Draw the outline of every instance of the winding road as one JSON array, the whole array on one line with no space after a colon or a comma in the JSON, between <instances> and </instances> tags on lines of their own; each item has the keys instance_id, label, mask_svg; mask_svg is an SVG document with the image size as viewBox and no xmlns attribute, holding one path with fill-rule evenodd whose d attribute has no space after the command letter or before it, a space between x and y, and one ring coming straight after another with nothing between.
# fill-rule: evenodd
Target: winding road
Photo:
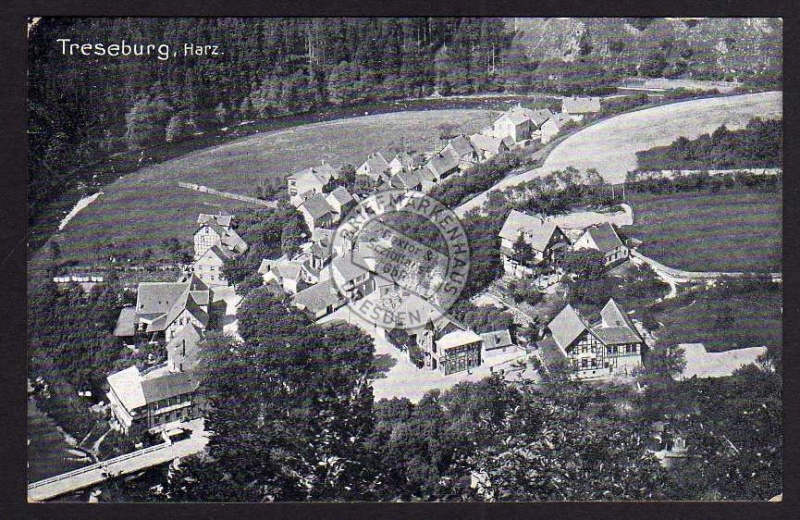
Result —
<instances>
[{"instance_id":1,"label":"winding road","mask_svg":"<svg viewBox=\"0 0 800 520\"><path fill-rule=\"evenodd\" d=\"M488 192L504 189L570 166L583 170L594 167L610 184L624 182L627 172L636 168L636 152L669 144L681 136L693 139L704 133L710 133L723 124L730 129L742 128L752 118L772 119L782 117L782 92L765 92L761 93L701 99L670 104L622 114L591 125L575 133L557 145L547 157L541 167L504 179L487 191L455 209L459 217L471 209L482 206Z\"/></svg>"}]
</instances>

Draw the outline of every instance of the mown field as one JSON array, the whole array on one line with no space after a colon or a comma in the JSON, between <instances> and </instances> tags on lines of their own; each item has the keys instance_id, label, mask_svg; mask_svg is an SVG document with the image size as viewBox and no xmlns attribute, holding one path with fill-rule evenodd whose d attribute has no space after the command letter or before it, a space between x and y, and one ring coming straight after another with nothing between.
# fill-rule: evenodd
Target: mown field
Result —
<instances>
[{"instance_id":1,"label":"mown field","mask_svg":"<svg viewBox=\"0 0 800 520\"><path fill-rule=\"evenodd\" d=\"M540 170L544 173L563 169L571 165L581 170L595 167L608 182L617 183L625 181L626 172L637 169L636 152L670 144L681 135L693 139L704 133L710 133L723 124L731 130L744 127L751 118L774 119L782 117L782 92L767 92L727 97L709 98L670 104L624 114L590 126L563 141L550 154Z\"/></svg>"},{"instance_id":2,"label":"mown field","mask_svg":"<svg viewBox=\"0 0 800 520\"><path fill-rule=\"evenodd\" d=\"M75 217L60 234L61 255L64 260L89 261L99 254L99 246L106 243L127 244L138 249L157 249L163 240L174 237L184 241L190 241L197 213L222 210L235 212L243 203L219 197L193 192L176 186L178 181L192 182L231 192L254 195L257 184L264 180L281 179L289 173L325 161L337 167L347 162L359 165L372 151L383 151L388 154L390 147L402 146L409 150L431 151L440 145L438 126L444 123L459 123L458 132L474 132L490 123L494 113L486 109L403 112L338 120L254 135L158 164L128 175L103 188L104 194Z\"/></svg>"},{"instance_id":3,"label":"mown field","mask_svg":"<svg viewBox=\"0 0 800 520\"><path fill-rule=\"evenodd\" d=\"M628 235L642 240L641 252L671 267L691 271L758 272L781 272L782 240L782 194L738 189L732 189L713 193L709 191L665 194L628 193L629 200L634 212L634 225L625 229Z\"/></svg>"}]
</instances>

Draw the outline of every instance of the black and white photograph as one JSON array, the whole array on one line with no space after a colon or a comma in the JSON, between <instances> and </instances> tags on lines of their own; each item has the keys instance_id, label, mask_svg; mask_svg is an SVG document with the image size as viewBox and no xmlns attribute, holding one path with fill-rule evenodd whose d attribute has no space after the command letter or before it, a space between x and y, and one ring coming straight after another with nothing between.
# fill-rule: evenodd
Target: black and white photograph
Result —
<instances>
[{"instance_id":1,"label":"black and white photograph","mask_svg":"<svg viewBox=\"0 0 800 520\"><path fill-rule=\"evenodd\" d=\"M30 16L27 20L27 178L26 323L27 503L257 503L266 512L272 503L782 502L784 490L783 291L783 18L772 17L313 17L100 17Z\"/></svg>"}]
</instances>

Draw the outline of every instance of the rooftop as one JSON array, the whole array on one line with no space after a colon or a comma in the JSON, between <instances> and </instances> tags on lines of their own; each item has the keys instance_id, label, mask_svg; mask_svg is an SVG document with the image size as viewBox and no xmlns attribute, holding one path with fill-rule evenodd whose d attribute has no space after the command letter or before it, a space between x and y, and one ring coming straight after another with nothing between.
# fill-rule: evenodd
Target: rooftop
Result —
<instances>
[{"instance_id":1,"label":"rooftop","mask_svg":"<svg viewBox=\"0 0 800 520\"><path fill-rule=\"evenodd\" d=\"M513 209L509 214L499 234L501 238L514 242L518 239L521 232L524 236L525 242L529 244L537 251L544 251L553 234L558 227L554 222L535 216L531 216Z\"/></svg>"}]
</instances>

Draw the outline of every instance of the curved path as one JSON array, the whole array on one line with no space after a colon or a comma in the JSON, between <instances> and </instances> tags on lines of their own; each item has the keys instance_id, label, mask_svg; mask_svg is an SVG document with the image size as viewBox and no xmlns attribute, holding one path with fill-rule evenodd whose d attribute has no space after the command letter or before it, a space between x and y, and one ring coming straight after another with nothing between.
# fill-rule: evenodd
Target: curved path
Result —
<instances>
[{"instance_id":1,"label":"curved path","mask_svg":"<svg viewBox=\"0 0 800 520\"><path fill-rule=\"evenodd\" d=\"M680 102L622 114L608 119L582 129L563 141L552 150L541 167L503 180L485 192L457 208L456 213L461 215L470 209L482 206L488 191L501 190L570 166L583 170L595 167L607 182L618 183L623 182L628 171L636 168L636 152L669 144L679 137L695 138L704 133L711 133L723 123L731 129L744 127L752 117L771 119L782 117L782 92L766 92L735 96L710 98Z\"/></svg>"}]
</instances>

